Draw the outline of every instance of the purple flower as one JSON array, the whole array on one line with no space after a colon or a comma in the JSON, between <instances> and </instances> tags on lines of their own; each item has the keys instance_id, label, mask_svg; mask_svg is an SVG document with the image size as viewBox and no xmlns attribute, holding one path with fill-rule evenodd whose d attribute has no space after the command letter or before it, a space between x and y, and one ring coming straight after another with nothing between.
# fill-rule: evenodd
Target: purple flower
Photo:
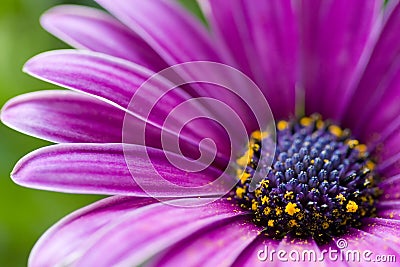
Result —
<instances>
[{"instance_id":1,"label":"purple flower","mask_svg":"<svg viewBox=\"0 0 400 267\"><path fill-rule=\"evenodd\" d=\"M153 266L253 266L266 263L262 258L278 265L298 253L313 251L320 257L325 249L349 249L361 251L364 262L383 256L400 257L400 144L400 63L400 5L393 1L384 6L384 1L345 0L325 1L241 1L199 0L210 27L210 31L181 7L170 1L98 0L114 17L94 9L76 6L54 7L42 17L42 25L50 32L80 50L63 50L44 53L29 60L24 67L25 72L38 78L75 91L57 90L31 93L17 97L5 104L0 119L11 128L59 144L36 150L19 161L12 173L13 180L22 186L62 192L104 194L113 196L70 214L46 232L34 247L29 260L30 266L134 266L143 264ZM224 77L234 85L237 77L226 76L224 72L215 72L198 61L223 63L242 71L256 83L267 100L276 121L276 131L259 126L255 117L269 113L264 105L246 105L260 100L256 90L246 87L237 90L243 99L214 85L190 84L168 91L169 75L145 84L154 74L170 66L197 61L196 69L173 72L175 78ZM200 171L190 172L172 164L189 158L196 159L202 155L196 147L205 138L213 139L218 152L205 169L199 161L190 166ZM232 129L239 129L237 122L241 120L249 143L207 119L197 119L179 128L193 114L212 114ZM224 104L225 110L190 99L213 98ZM164 130L169 145L177 135L181 151L166 146L160 140ZM325 257L323 262L346 266L360 263ZM179 187L166 187L158 175ZM271 250L288 252L270 259ZM271 157L270 149L276 138L275 156ZM237 118L227 113L228 106L237 114ZM148 107L154 108L149 117L144 116ZM165 93L164 98L156 102L159 93ZM238 183L229 191L229 183ZM171 119L170 127L163 125ZM206 143L204 152L211 149ZM253 189L251 181L258 181Z\"/></svg>"}]
</instances>

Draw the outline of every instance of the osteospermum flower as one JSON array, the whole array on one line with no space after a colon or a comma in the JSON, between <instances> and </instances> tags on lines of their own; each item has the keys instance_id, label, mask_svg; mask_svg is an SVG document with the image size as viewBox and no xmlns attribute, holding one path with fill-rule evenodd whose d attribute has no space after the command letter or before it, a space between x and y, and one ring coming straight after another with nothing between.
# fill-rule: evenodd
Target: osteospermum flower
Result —
<instances>
[{"instance_id":1,"label":"osteospermum flower","mask_svg":"<svg viewBox=\"0 0 400 267\"><path fill-rule=\"evenodd\" d=\"M389 2L384 8L384 1L322 1L239 1L205 0L199 2L209 23L209 30L186 11L172 1L98 0L100 4L114 16L90 8L75 6L61 6L50 10L42 18L42 25L50 32L80 50L67 50L44 53L28 61L24 69L28 74L76 92L56 90L33 93L17 97L6 104L1 113L2 122L17 130L59 144L37 150L20 160L11 174L14 182L28 187L65 192L107 194L112 196L69 215L47 231L34 247L29 260L30 266L133 266L137 265L196 266L253 266L266 263L259 259L272 250L313 250L317 253L329 247L354 249L372 251L373 255L391 255L399 258L400 238L399 230L400 140L400 67L398 58L400 54L400 5ZM157 86L141 87L146 80L169 66L192 61L207 61L227 64L245 73L257 84L268 102L276 122L276 130L258 127L254 116L249 115L249 109L262 114L269 112L264 106L246 106L237 96L207 84L183 85L165 94L166 100L153 102L153 95L168 85L168 78L158 80ZM184 127L167 128L169 134L178 136L183 155L159 142L169 113L183 103L198 97L214 98L232 108L242 122L249 137L248 142L237 141L229 148L228 136L218 125L205 119L196 120ZM213 138L218 152L208 166L196 172L188 172L170 162L180 162L186 157L197 159L201 153L192 147L208 136ZM172 114L172 120L178 123L194 110L206 116L210 113L235 129L234 118L214 106L196 104ZM167 180L182 187L173 190L163 186L153 168ZM224 74L200 68L193 75L200 77ZM146 119L141 112L148 103L154 104L154 114ZM258 98L256 90L240 87L249 98ZM225 192L224 182L229 184L229 178L238 182L229 192ZM205 189L204 185L212 184L222 174L223 181ZM337 265L360 264L338 260ZM270 147L276 139L275 154L271 154ZM134 98L139 88L143 89L139 98ZM141 139L144 128L146 143ZM145 191L151 189L151 198Z\"/></svg>"}]
</instances>

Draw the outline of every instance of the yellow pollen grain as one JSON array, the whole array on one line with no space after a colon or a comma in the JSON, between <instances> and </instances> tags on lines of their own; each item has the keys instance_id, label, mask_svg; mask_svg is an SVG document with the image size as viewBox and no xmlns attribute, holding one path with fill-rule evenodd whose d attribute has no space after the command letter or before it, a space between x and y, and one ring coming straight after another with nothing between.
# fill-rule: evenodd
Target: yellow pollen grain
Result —
<instances>
[{"instance_id":1,"label":"yellow pollen grain","mask_svg":"<svg viewBox=\"0 0 400 267\"><path fill-rule=\"evenodd\" d=\"M258 144L253 144L252 147L254 151L259 151L260 149L260 145Z\"/></svg>"},{"instance_id":2,"label":"yellow pollen grain","mask_svg":"<svg viewBox=\"0 0 400 267\"><path fill-rule=\"evenodd\" d=\"M301 125L306 127L307 126L311 125L311 124L314 120L312 118L308 117L304 117L300 119L300 123Z\"/></svg>"},{"instance_id":3,"label":"yellow pollen grain","mask_svg":"<svg viewBox=\"0 0 400 267\"><path fill-rule=\"evenodd\" d=\"M253 199L252 205L252 209L253 211L257 210L257 202L254 200Z\"/></svg>"},{"instance_id":4,"label":"yellow pollen grain","mask_svg":"<svg viewBox=\"0 0 400 267\"><path fill-rule=\"evenodd\" d=\"M261 190L260 189L256 189L255 192L255 196L258 197L261 195Z\"/></svg>"},{"instance_id":5,"label":"yellow pollen grain","mask_svg":"<svg viewBox=\"0 0 400 267\"><path fill-rule=\"evenodd\" d=\"M318 129L322 129L324 126L324 122L322 120L318 120L316 124L316 125Z\"/></svg>"},{"instance_id":6,"label":"yellow pollen grain","mask_svg":"<svg viewBox=\"0 0 400 267\"><path fill-rule=\"evenodd\" d=\"M269 180L262 180L260 183L260 185L266 188L268 188L269 184Z\"/></svg>"},{"instance_id":7,"label":"yellow pollen grain","mask_svg":"<svg viewBox=\"0 0 400 267\"><path fill-rule=\"evenodd\" d=\"M349 201L349 202L346 207L347 211L347 212L351 212L353 213L357 211L358 209L358 205L353 201Z\"/></svg>"},{"instance_id":8,"label":"yellow pollen grain","mask_svg":"<svg viewBox=\"0 0 400 267\"><path fill-rule=\"evenodd\" d=\"M351 149L353 149L357 146L359 145L359 141L357 140L349 140L348 139L347 144Z\"/></svg>"},{"instance_id":9,"label":"yellow pollen grain","mask_svg":"<svg viewBox=\"0 0 400 267\"><path fill-rule=\"evenodd\" d=\"M239 198L243 198L243 194L245 193L245 189L244 189L240 187L239 186L236 190L236 194Z\"/></svg>"},{"instance_id":10,"label":"yellow pollen grain","mask_svg":"<svg viewBox=\"0 0 400 267\"><path fill-rule=\"evenodd\" d=\"M293 197L293 192L291 191L286 191L285 196L284 194L284 198L289 199L293 199L294 195Z\"/></svg>"},{"instance_id":11,"label":"yellow pollen grain","mask_svg":"<svg viewBox=\"0 0 400 267\"><path fill-rule=\"evenodd\" d=\"M365 209L361 209L361 216L365 216L366 212Z\"/></svg>"},{"instance_id":12,"label":"yellow pollen grain","mask_svg":"<svg viewBox=\"0 0 400 267\"><path fill-rule=\"evenodd\" d=\"M362 144L358 145L354 148L357 150L362 154L366 154L365 153L367 150L367 146L365 144Z\"/></svg>"},{"instance_id":13,"label":"yellow pollen grain","mask_svg":"<svg viewBox=\"0 0 400 267\"><path fill-rule=\"evenodd\" d=\"M246 166L247 164L248 159L247 155L247 151L246 154L236 160L237 164L240 166Z\"/></svg>"},{"instance_id":14,"label":"yellow pollen grain","mask_svg":"<svg viewBox=\"0 0 400 267\"><path fill-rule=\"evenodd\" d=\"M327 222L323 222L322 225L323 229L327 229L329 227L329 223Z\"/></svg>"},{"instance_id":15,"label":"yellow pollen grain","mask_svg":"<svg viewBox=\"0 0 400 267\"><path fill-rule=\"evenodd\" d=\"M282 209L278 207L279 208L276 208L275 212L278 217L281 213L282 215Z\"/></svg>"},{"instance_id":16,"label":"yellow pollen grain","mask_svg":"<svg viewBox=\"0 0 400 267\"><path fill-rule=\"evenodd\" d=\"M261 132L262 131L257 131L259 130L255 131L251 134L251 138L253 138L259 140L260 140L262 135Z\"/></svg>"},{"instance_id":17,"label":"yellow pollen grain","mask_svg":"<svg viewBox=\"0 0 400 267\"><path fill-rule=\"evenodd\" d=\"M370 170L374 170L375 168L375 163L374 163L371 161L367 161L366 163L366 167Z\"/></svg>"},{"instance_id":18,"label":"yellow pollen grain","mask_svg":"<svg viewBox=\"0 0 400 267\"><path fill-rule=\"evenodd\" d=\"M263 196L261 199L263 205L267 203L268 203L269 199L267 196Z\"/></svg>"},{"instance_id":19,"label":"yellow pollen grain","mask_svg":"<svg viewBox=\"0 0 400 267\"><path fill-rule=\"evenodd\" d=\"M265 131L256 131L252 133L251 136L253 139L260 140L269 136L269 133Z\"/></svg>"},{"instance_id":20,"label":"yellow pollen grain","mask_svg":"<svg viewBox=\"0 0 400 267\"><path fill-rule=\"evenodd\" d=\"M281 131L285 130L288 126L288 122L283 120L282 120L278 122L277 127L278 130Z\"/></svg>"},{"instance_id":21,"label":"yellow pollen grain","mask_svg":"<svg viewBox=\"0 0 400 267\"><path fill-rule=\"evenodd\" d=\"M273 227L274 225L274 220L268 220L268 225L269 227Z\"/></svg>"},{"instance_id":22,"label":"yellow pollen grain","mask_svg":"<svg viewBox=\"0 0 400 267\"><path fill-rule=\"evenodd\" d=\"M335 198L340 200L340 202L338 203L343 204L343 202L347 199L341 194L337 195Z\"/></svg>"},{"instance_id":23,"label":"yellow pollen grain","mask_svg":"<svg viewBox=\"0 0 400 267\"><path fill-rule=\"evenodd\" d=\"M300 211L300 210L301 209L297 208L297 204L290 202L286 205L285 212L292 216L296 213Z\"/></svg>"},{"instance_id":24,"label":"yellow pollen grain","mask_svg":"<svg viewBox=\"0 0 400 267\"><path fill-rule=\"evenodd\" d=\"M329 125L329 129L330 133L331 133L337 137L340 137L342 135L343 131L339 126L335 125L331 125L330 127Z\"/></svg>"},{"instance_id":25,"label":"yellow pollen grain","mask_svg":"<svg viewBox=\"0 0 400 267\"><path fill-rule=\"evenodd\" d=\"M239 158L236 162L241 166L245 166L250 163L251 160L254 154L254 152L250 147L243 156Z\"/></svg>"},{"instance_id":26,"label":"yellow pollen grain","mask_svg":"<svg viewBox=\"0 0 400 267\"><path fill-rule=\"evenodd\" d=\"M245 172L246 173L243 173L240 179L243 185L248 179L249 179L251 175L250 174Z\"/></svg>"},{"instance_id":27,"label":"yellow pollen grain","mask_svg":"<svg viewBox=\"0 0 400 267\"><path fill-rule=\"evenodd\" d=\"M264 212L265 215L269 215L271 211L270 207L266 207L263 212Z\"/></svg>"},{"instance_id":28,"label":"yellow pollen grain","mask_svg":"<svg viewBox=\"0 0 400 267\"><path fill-rule=\"evenodd\" d=\"M299 226L298 225L296 221L292 219L292 220L289 221L289 227Z\"/></svg>"}]
</instances>

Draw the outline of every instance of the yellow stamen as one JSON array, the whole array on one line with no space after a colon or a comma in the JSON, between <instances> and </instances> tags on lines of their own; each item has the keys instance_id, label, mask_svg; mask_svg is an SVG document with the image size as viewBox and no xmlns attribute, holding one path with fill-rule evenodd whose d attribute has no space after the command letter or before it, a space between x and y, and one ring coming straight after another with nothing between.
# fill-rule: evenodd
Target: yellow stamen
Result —
<instances>
[{"instance_id":1,"label":"yellow stamen","mask_svg":"<svg viewBox=\"0 0 400 267\"><path fill-rule=\"evenodd\" d=\"M285 130L288 126L288 122L283 120L282 120L280 121L279 121L277 125L277 129L280 131Z\"/></svg>"},{"instance_id":2,"label":"yellow stamen","mask_svg":"<svg viewBox=\"0 0 400 267\"><path fill-rule=\"evenodd\" d=\"M303 117L302 119L301 117L300 123L301 125L306 127L307 126L311 125L311 124L313 121L313 119L309 117Z\"/></svg>"},{"instance_id":3,"label":"yellow stamen","mask_svg":"<svg viewBox=\"0 0 400 267\"><path fill-rule=\"evenodd\" d=\"M316 125L318 129L322 129L324 126L324 122L322 120L318 120L316 124Z\"/></svg>"},{"instance_id":4,"label":"yellow stamen","mask_svg":"<svg viewBox=\"0 0 400 267\"><path fill-rule=\"evenodd\" d=\"M244 172L240 178L242 184L244 184L248 179L248 177L249 179L251 175L250 174L245 172L245 174Z\"/></svg>"},{"instance_id":5,"label":"yellow stamen","mask_svg":"<svg viewBox=\"0 0 400 267\"><path fill-rule=\"evenodd\" d=\"M359 146L359 141L357 140L349 140L348 139L347 144L351 149L354 149L358 144Z\"/></svg>"},{"instance_id":6,"label":"yellow stamen","mask_svg":"<svg viewBox=\"0 0 400 267\"><path fill-rule=\"evenodd\" d=\"M371 161L367 161L366 163L366 167L370 170L374 170L375 168L375 163L374 163Z\"/></svg>"},{"instance_id":7,"label":"yellow stamen","mask_svg":"<svg viewBox=\"0 0 400 267\"><path fill-rule=\"evenodd\" d=\"M292 216L296 213L300 211L300 210L301 209L297 208L297 204L290 202L286 205L285 212Z\"/></svg>"},{"instance_id":8,"label":"yellow stamen","mask_svg":"<svg viewBox=\"0 0 400 267\"><path fill-rule=\"evenodd\" d=\"M255 196L258 197L260 196L262 192L261 191L260 189L256 189L255 192Z\"/></svg>"},{"instance_id":9,"label":"yellow stamen","mask_svg":"<svg viewBox=\"0 0 400 267\"><path fill-rule=\"evenodd\" d=\"M282 209L278 207L277 207L275 211L276 215L278 216L282 213Z\"/></svg>"},{"instance_id":10,"label":"yellow stamen","mask_svg":"<svg viewBox=\"0 0 400 267\"><path fill-rule=\"evenodd\" d=\"M287 191L284 196L284 198L289 199L293 199L294 195L293 197L293 192L291 191Z\"/></svg>"},{"instance_id":11,"label":"yellow stamen","mask_svg":"<svg viewBox=\"0 0 400 267\"><path fill-rule=\"evenodd\" d=\"M348 213L349 212L353 212L353 213L357 211L358 209L358 205L353 201L349 201L349 202L346 207Z\"/></svg>"},{"instance_id":12,"label":"yellow stamen","mask_svg":"<svg viewBox=\"0 0 400 267\"><path fill-rule=\"evenodd\" d=\"M339 204L340 203L341 204L345 203L343 202L346 201L346 198L341 194L337 195L335 198L340 200Z\"/></svg>"},{"instance_id":13,"label":"yellow stamen","mask_svg":"<svg viewBox=\"0 0 400 267\"><path fill-rule=\"evenodd\" d=\"M262 132L258 130L256 131L255 131L251 134L251 138L258 140L260 140L266 137L268 137L268 132L262 131L264 132Z\"/></svg>"},{"instance_id":14,"label":"yellow stamen","mask_svg":"<svg viewBox=\"0 0 400 267\"><path fill-rule=\"evenodd\" d=\"M269 180L262 180L260 183L260 185L266 188L268 188L269 184Z\"/></svg>"},{"instance_id":15,"label":"yellow stamen","mask_svg":"<svg viewBox=\"0 0 400 267\"><path fill-rule=\"evenodd\" d=\"M365 154L367 150L367 146L364 144L360 144L356 146L355 149L356 149L361 153L359 154L363 155Z\"/></svg>"},{"instance_id":16,"label":"yellow stamen","mask_svg":"<svg viewBox=\"0 0 400 267\"><path fill-rule=\"evenodd\" d=\"M255 211L257 210L257 202L254 200L253 199L252 206L252 210Z\"/></svg>"},{"instance_id":17,"label":"yellow stamen","mask_svg":"<svg viewBox=\"0 0 400 267\"><path fill-rule=\"evenodd\" d=\"M261 199L263 205L267 203L268 203L269 199L267 196L263 196Z\"/></svg>"},{"instance_id":18,"label":"yellow stamen","mask_svg":"<svg viewBox=\"0 0 400 267\"><path fill-rule=\"evenodd\" d=\"M339 137L342 135L343 131L339 126L335 125L331 125L330 127L329 125L329 129L330 133L331 133L336 136Z\"/></svg>"},{"instance_id":19,"label":"yellow stamen","mask_svg":"<svg viewBox=\"0 0 400 267\"><path fill-rule=\"evenodd\" d=\"M266 207L264 210L264 214L267 215L269 215L271 211L270 207Z\"/></svg>"},{"instance_id":20,"label":"yellow stamen","mask_svg":"<svg viewBox=\"0 0 400 267\"><path fill-rule=\"evenodd\" d=\"M245 189L244 189L240 187L239 186L236 190L236 194L239 198L243 198L243 194L245 193Z\"/></svg>"}]
</instances>

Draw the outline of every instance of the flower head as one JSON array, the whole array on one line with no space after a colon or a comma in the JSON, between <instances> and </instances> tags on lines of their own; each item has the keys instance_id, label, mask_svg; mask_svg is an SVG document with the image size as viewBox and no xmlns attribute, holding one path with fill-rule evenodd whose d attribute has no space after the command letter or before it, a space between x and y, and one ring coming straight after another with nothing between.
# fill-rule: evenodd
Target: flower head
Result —
<instances>
[{"instance_id":1,"label":"flower head","mask_svg":"<svg viewBox=\"0 0 400 267\"><path fill-rule=\"evenodd\" d=\"M38 78L75 91L53 90L23 95L9 101L2 110L1 120L16 130L60 144L37 150L21 159L12 172L13 181L24 186L64 192L105 194L112 196L69 215L46 232L34 247L29 262L31 266L73 265L88 266L184 265L189 266L253 266L264 263L260 257L265 246L272 249L322 252L327 247L369 250L375 255L399 256L399 186L400 68L398 62L400 51L400 5L396 2L354 0L316 1L307 0L251 1L198 0L209 24L209 30L174 1L97 0L111 15L88 7L62 6L51 9L41 18L42 25L49 31L78 49L48 52L34 57L25 64L24 71ZM270 110L276 122L271 124ZM252 80L243 79L243 73Z\"/></svg>"}]
</instances>

